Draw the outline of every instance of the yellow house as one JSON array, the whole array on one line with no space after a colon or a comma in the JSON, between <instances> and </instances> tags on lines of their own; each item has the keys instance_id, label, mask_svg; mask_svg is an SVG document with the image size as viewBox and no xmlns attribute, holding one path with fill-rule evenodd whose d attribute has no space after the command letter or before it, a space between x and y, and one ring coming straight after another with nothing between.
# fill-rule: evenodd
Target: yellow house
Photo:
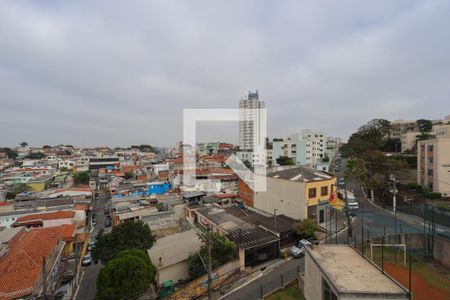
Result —
<instances>
[{"instance_id":1,"label":"yellow house","mask_svg":"<svg viewBox=\"0 0 450 300\"><path fill-rule=\"evenodd\" d=\"M303 219L307 218L317 220L319 224L325 222L325 212L330 203L331 195L335 193L336 185L336 176L327 172L315 170L307 167L302 166L275 172L267 174L267 190L264 192L255 192L254 207L270 214L282 214L294 219Z\"/></svg>"},{"instance_id":2,"label":"yellow house","mask_svg":"<svg viewBox=\"0 0 450 300\"><path fill-rule=\"evenodd\" d=\"M49 186L53 181L55 177L52 175L43 175L38 177L32 178L25 183L35 192L39 192L47 189Z\"/></svg>"}]
</instances>

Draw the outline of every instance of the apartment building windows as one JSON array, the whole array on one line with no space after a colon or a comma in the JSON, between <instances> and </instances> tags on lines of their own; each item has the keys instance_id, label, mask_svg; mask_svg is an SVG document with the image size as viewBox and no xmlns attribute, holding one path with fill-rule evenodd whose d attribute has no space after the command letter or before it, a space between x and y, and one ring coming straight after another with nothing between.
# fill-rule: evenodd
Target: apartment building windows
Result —
<instances>
[{"instance_id":1,"label":"apartment building windows","mask_svg":"<svg viewBox=\"0 0 450 300\"><path fill-rule=\"evenodd\" d=\"M308 197L309 199L314 198L317 196L317 189L315 188L309 188L308 191Z\"/></svg>"},{"instance_id":2,"label":"apartment building windows","mask_svg":"<svg viewBox=\"0 0 450 300\"><path fill-rule=\"evenodd\" d=\"M328 193L328 186L325 186L321 187L321 196L326 196Z\"/></svg>"}]
</instances>

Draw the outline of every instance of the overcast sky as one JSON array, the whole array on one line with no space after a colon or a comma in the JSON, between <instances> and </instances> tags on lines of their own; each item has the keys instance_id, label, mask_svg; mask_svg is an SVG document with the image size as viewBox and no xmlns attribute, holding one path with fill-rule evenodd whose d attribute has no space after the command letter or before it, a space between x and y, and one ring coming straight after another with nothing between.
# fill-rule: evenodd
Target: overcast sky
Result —
<instances>
[{"instance_id":1,"label":"overcast sky","mask_svg":"<svg viewBox=\"0 0 450 300\"><path fill-rule=\"evenodd\" d=\"M428 118L435 119L450 114L450 1L379 1L153 1L149 0L137 1L35 1L1 0L0 8L0 146L14 146L23 141L36 145L68 143L83 146L98 145L123 146L133 144L172 145L182 137L182 113L184 108L238 108L238 100L249 91L258 89L268 109L268 132L270 137L283 137L306 128L321 130L333 136L347 137L370 118L407 119ZM227 122L218 124L201 124L198 128L199 139L237 142L237 124Z\"/></svg>"}]
</instances>

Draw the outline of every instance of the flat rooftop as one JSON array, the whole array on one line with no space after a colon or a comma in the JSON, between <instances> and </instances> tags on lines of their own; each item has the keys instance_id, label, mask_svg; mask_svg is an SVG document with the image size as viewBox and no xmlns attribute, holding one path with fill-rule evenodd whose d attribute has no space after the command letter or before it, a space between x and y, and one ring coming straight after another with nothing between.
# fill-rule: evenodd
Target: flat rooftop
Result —
<instances>
[{"instance_id":1,"label":"flat rooftop","mask_svg":"<svg viewBox=\"0 0 450 300\"><path fill-rule=\"evenodd\" d=\"M355 250L347 245L328 245L316 245L313 247L307 247L307 251L322 271L328 278L340 294L364 294L369 295L373 294L382 295L407 295L407 290L398 283L385 274L368 260L364 258Z\"/></svg>"}]
</instances>

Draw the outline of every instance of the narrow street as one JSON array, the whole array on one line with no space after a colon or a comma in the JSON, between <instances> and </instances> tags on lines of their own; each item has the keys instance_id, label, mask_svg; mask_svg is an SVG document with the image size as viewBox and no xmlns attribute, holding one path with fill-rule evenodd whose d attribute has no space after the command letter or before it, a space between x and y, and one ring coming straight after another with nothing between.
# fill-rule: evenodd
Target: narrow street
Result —
<instances>
[{"instance_id":1,"label":"narrow street","mask_svg":"<svg viewBox=\"0 0 450 300\"><path fill-rule=\"evenodd\" d=\"M352 224L352 234L359 242L363 236L365 240L369 234L371 236L375 235L380 236L385 232L388 234L394 234L395 232L412 233L423 233L424 227L422 219L416 216L398 212L396 216L390 211L376 206L367 199L361 189L360 184L353 180L349 180L347 183L347 189L354 193L359 205L359 209L351 211L355 214L356 219ZM436 225L436 230L441 233L446 234L450 236L450 228L437 224ZM347 243L347 230L338 236L338 243ZM337 174L341 176L346 166L343 159L341 169L342 171Z\"/></svg>"},{"instance_id":2,"label":"narrow street","mask_svg":"<svg viewBox=\"0 0 450 300\"><path fill-rule=\"evenodd\" d=\"M92 263L90 266L84 267L84 273L82 277L81 282L76 298L78 300L90 300L94 298L96 293L96 281L100 270L103 265L99 262L98 264ZM108 198L107 194L101 190L97 199L94 203L94 209L96 216L96 225L93 230L89 235L91 241L95 241L95 237L100 229L104 227L104 206L107 202Z\"/></svg>"},{"instance_id":3,"label":"narrow street","mask_svg":"<svg viewBox=\"0 0 450 300\"><path fill-rule=\"evenodd\" d=\"M256 300L261 299L261 291L264 295L280 287L282 279L286 283L298 278L298 272L304 272L304 258L299 259L292 259L285 262L276 267L272 270L265 274L261 277L255 280L223 298L221 299L228 300Z\"/></svg>"}]
</instances>

